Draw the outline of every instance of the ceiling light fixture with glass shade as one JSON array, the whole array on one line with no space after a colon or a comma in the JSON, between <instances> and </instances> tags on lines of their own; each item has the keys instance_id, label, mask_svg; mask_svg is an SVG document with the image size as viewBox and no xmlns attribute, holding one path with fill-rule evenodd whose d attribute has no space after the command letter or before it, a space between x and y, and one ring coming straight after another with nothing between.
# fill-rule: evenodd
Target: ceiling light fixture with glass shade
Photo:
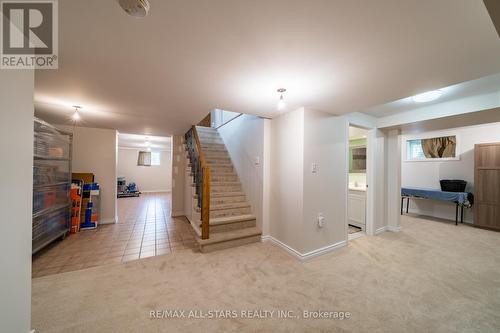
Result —
<instances>
[{"instance_id":1,"label":"ceiling light fixture with glass shade","mask_svg":"<svg viewBox=\"0 0 500 333\"><path fill-rule=\"evenodd\" d=\"M118 0L119 5L120 5L125 12L129 15L138 18L142 18L148 15L150 10L150 5L148 0Z\"/></svg>"},{"instance_id":2,"label":"ceiling light fixture with glass shade","mask_svg":"<svg viewBox=\"0 0 500 333\"><path fill-rule=\"evenodd\" d=\"M286 103L285 103L283 94L287 91L286 90L285 88L280 88L276 91L280 94L280 98L277 105L278 110L284 110L286 107Z\"/></svg>"},{"instance_id":3,"label":"ceiling light fixture with glass shade","mask_svg":"<svg viewBox=\"0 0 500 333\"><path fill-rule=\"evenodd\" d=\"M80 120L81 118L79 112L81 108L82 110L82 107L80 106L75 105L75 106L72 107L76 110L75 111L72 116L73 121L76 122Z\"/></svg>"},{"instance_id":4,"label":"ceiling light fixture with glass shade","mask_svg":"<svg viewBox=\"0 0 500 333\"><path fill-rule=\"evenodd\" d=\"M413 102L422 103L433 101L441 97L444 91L440 90L432 90L434 91L430 91L419 94L412 97Z\"/></svg>"}]
</instances>

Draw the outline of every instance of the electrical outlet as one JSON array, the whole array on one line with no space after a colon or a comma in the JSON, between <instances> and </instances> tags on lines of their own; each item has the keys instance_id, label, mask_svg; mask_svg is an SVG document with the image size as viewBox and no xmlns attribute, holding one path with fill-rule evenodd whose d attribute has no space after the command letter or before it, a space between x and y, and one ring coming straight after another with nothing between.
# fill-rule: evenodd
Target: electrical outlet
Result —
<instances>
[{"instance_id":1,"label":"electrical outlet","mask_svg":"<svg viewBox=\"0 0 500 333\"><path fill-rule=\"evenodd\" d=\"M322 228L323 227L325 222L325 218L323 214L324 213L318 213L318 217L317 221L318 223L318 227Z\"/></svg>"}]
</instances>

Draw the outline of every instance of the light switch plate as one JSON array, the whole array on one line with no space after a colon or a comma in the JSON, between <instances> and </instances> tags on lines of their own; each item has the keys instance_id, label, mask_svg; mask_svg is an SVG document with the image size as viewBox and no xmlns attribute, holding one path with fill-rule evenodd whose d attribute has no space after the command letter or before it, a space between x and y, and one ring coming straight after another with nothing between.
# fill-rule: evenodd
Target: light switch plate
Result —
<instances>
[{"instance_id":1,"label":"light switch plate","mask_svg":"<svg viewBox=\"0 0 500 333\"><path fill-rule=\"evenodd\" d=\"M311 166L311 172L314 174L318 172L318 164L316 163L312 163Z\"/></svg>"}]
</instances>

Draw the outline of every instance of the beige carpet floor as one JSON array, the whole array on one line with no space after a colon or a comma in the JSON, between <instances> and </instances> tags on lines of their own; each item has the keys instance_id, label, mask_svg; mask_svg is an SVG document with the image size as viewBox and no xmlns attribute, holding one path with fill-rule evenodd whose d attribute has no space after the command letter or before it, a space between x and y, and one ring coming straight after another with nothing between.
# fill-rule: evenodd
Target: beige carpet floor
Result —
<instances>
[{"instance_id":1,"label":"beige carpet floor","mask_svg":"<svg viewBox=\"0 0 500 333\"><path fill-rule=\"evenodd\" d=\"M188 251L140 260L37 278L33 279L32 326L37 332L307 332L500 332L500 233L405 216L403 220L401 232L361 238L350 242L349 246L306 262L301 262L269 243L260 243L207 254L193 253ZM235 310L238 318L196 319L178 318L150 319L150 310ZM277 310L292 311L300 318L280 319L275 316L267 319L246 319L240 317L240 310ZM314 320L301 318L302 310L349 311L352 318L343 320L325 319Z\"/></svg>"}]
</instances>

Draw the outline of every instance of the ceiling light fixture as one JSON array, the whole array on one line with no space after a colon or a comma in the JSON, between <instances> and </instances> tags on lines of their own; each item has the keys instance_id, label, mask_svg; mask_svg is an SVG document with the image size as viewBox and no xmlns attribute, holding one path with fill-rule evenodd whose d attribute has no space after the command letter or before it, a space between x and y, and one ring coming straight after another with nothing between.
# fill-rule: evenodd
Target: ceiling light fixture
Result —
<instances>
[{"instance_id":1,"label":"ceiling light fixture","mask_svg":"<svg viewBox=\"0 0 500 333\"><path fill-rule=\"evenodd\" d=\"M285 101L284 103L284 98L283 93L287 92L285 88L280 88L276 91L280 94L280 98L279 101L277 105L278 110L282 110L285 109L286 105Z\"/></svg>"},{"instance_id":2,"label":"ceiling light fixture","mask_svg":"<svg viewBox=\"0 0 500 333\"><path fill-rule=\"evenodd\" d=\"M140 18L144 17L148 15L150 9L150 5L148 1L149 0L118 0L119 4L125 12L131 16L138 18Z\"/></svg>"},{"instance_id":3,"label":"ceiling light fixture","mask_svg":"<svg viewBox=\"0 0 500 333\"><path fill-rule=\"evenodd\" d=\"M72 119L76 122L80 120L81 118L79 114L79 110L83 107L79 106L73 106L73 107L75 110L74 114L72 115Z\"/></svg>"},{"instance_id":4,"label":"ceiling light fixture","mask_svg":"<svg viewBox=\"0 0 500 333\"><path fill-rule=\"evenodd\" d=\"M429 102L437 99L441 97L443 93L441 90L432 90L434 91L430 91L419 94L412 97L413 101L419 103Z\"/></svg>"},{"instance_id":5,"label":"ceiling light fixture","mask_svg":"<svg viewBox=\"0 0 500 333\"><path fill-rule=\"evenodd\" d=\"M150 144L149 139L147 136L145 139L145 143L146 147L150 147Z\"/></svg>"}]
</instances>

